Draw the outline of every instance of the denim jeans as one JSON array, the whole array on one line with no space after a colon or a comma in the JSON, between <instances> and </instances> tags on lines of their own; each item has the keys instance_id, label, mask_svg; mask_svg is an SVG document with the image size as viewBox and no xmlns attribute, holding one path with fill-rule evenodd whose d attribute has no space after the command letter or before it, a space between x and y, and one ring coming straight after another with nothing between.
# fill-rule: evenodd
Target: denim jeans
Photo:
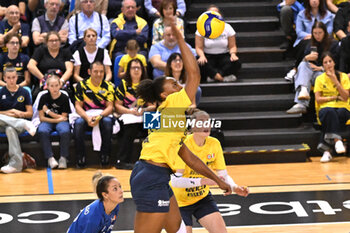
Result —
<instances>
[{"instance_id":1,"label":"denim jeans","mask_svg":"<svg viewBox=\"0 0 350 233\"><path fill-rule=\"evenodd\" d=\"M53 156L54 156L52 150L51 142L50 137L51 132L55 131L55 130L59 133L60 139L60 156L65 157L67 158L69 154L69 149L71 133L70 132L70 126L68 121L63 121L65 122L53 123L45 122L41 122L38 128L37 132L39 135L40 142L45 158L48 159Z\"/></svg>"},{"instance_id":2,"label":"denim jeans","mask_svg":"<svg viewBox=\"0 0 350 233\"><path fill-rule=\"evenodd\" d=\"M87 127L91 128L83 118L79 118L75 121L74 128L74 133L75 143L77 158L80 159L86 156L85 145L85 134ZM99 124L102 141L101 149L100 153L103 155L107 155L110 156L111 152L111 140L113 123L113 119L109 117L104 117L100 120Z\"/></svg>"}]
</instances>

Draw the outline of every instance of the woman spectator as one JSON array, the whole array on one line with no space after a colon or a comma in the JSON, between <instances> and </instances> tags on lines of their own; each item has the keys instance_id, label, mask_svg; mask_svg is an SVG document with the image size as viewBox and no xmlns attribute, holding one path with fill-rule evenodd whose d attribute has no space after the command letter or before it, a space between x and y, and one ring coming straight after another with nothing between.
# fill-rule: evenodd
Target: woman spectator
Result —
<instances>
[{"instance_id":1,"label":"woman spectator","mask_svg":"<svg viewBox=\"0 0 350 233\"><path fill-rule=\"evenodd\" d=\"M143 112L146 111L154 110L156 106L152 105L147 106L143 101L136 98L136 89L139 84L141 80L147 79L147 74L144 65L140 59L136 58L136 59L131 60L128 64L124 78L121 83L116 90L116 95L115 108L118 114L122 115L120 119L124 122L122 130L123 130L122 139L121 139L117 154L117 161L115 167L118 169L133 169L130 159L132 155L133 142L135 138L139 135L142 130L142 117ZM134 122L126 122L131 119L130 114L136 117ZM137 121L136 119L141 120L141 121ZM124 116L123 114L129 114Z\"/></svg>"},{"instance_id":2,"label":"woman spectator","mask_svg":"<svg viewBox=\"0 0 350 233\"><path fill-rule=\"evenodd\" d=\"M186 81L186 73L184 69L182 57L180 53L172 53L168 59L167 62L165 70L165 75L169 77L173 77L183 86L185 85ZM201 97L202 91L200 87L198 87L195 98L194 100L191 100L194 107L198 106Z\"/></svg>"},{"instance_id":3,"label":"woman spectator","mask_svg":"<svg viewBox=\"0 0 350 233\"><path fill-rule=\"evenodd\" d=\"M297 38L293 45L295 52L295 56L296 60L294 68L289 71L285 77L286 80L292 81L297 71L296 67L297 68L302 60L304 56L304 52L306 47L310 42L312 32L312 28L315 22L316 21L323 22L326 26L328 35L332 35L333 27L333 20L334 16L331 12L326 9L325 0L306 0L305 3L305 9L299 12L297 16L296 23L296 30Z\"/></svg>"},{"instance_id":4,"label":"woman spectator","mask_svg":"<svg viewBox=\"0 0 350 233\"><path fill-rule=\"evenodd\" d=\"M177 7L174 1L172 0L162 0L160 4L160 15L161 17L155 20L153 26L153 35L152 44L154 44L162 40L163 39L164 27L170 23L171 21L172 23L172 17L175 17L175 19L177 27L183 35L184 37L184 22L181 18L177 17Z\"/></svg>"},{"instance_id":5,"label":"woman spectator","mask_svg":"<svg viewBox=\"0 0 350 233\"><path fill-rule=\"evenodd\" d=\"M200 66L201 72L202 81L208 77L210 78L208 81L214 80L220 82L231 82L236 81L237 77L236 76L241 66L239 59L236 54L237 54L237 50L235 32L233 28L227 23L225 23L225 28L222 34L217 38L215 40L206 38L200 35L198 31L196 31L195 40L195 45L196 51L199 57L198 62ZM211 11L215 11L220 13L219 8L214 5L212 5L206 10Z\"/></svg>"},{"instance_id":6,"label":"woman spectator","mask_svg":"<svg viewBox=\"0 0 350 233\"><path fill-rule=\"evenodd\" d=\"M61 73L60 81L62 86L69 80L73 73L73 59L71 53L68 49L64 49L60 47L61 41L58 32L52 31L47 34L45 42L47 46L41 46L36 49L33 55L28 64L28 69L32 75L33 75L43 84L45 80L45 75L55 70L55 73ZM36 84L36 89L33 94L33 96L36 96L39 90L39 83Z\"/></svg>"},{"instance_id":7,"label":"woman spectator","mask_svg":"<svg viewBox=\"0 0 350 233\"><path fill-rule=\"evenodd\" d=\"M295 88L296 92L295 99L295 104L292 108L287 111L287 113L292 114L306 113L309 103L310 97L309 93L314 82L315 78L323 72L322 61L320 56L323 52L330 51L334 54L337 54L338 47L338 43L336 41L332 40L327 31L326 25L321 22L316 22L314 25L312 30L311 45L312 46L308 45L305 51L305 55L303 60L298 67L298 71L295 77Z\"/></svg>"},{"instance_id":8,"label":"woman spectator","mask_svg":"<svg viewBox=\"0 0 350 233\"><path fill-rule=\"evenodd\" d=\"M51 75L47 80L47 85L48 93L44 94L40 97L39 106L38 104L39 117L41 122L38 128L37 132L39 135L41 146L43 150L45 157L48 161L49 168L67 168L67 157L69 156L70 134L70 126L68 120L68 115L71 111L69 101L69 97L64 94L60 92L61 83L59 77L55 75ZM50 138L50 133L54 131L54 130L58 131L60 138L60 157L59 162L57 162L52 151L51 143Z\"/></svg>"},{"instance_id":9,"label":"woman spectator","mask_svg":"<svg viewBox=\"0 0 350 233\"><path fill-rule=\"evenodd\" d=\"M314 90L315 94L315 99L318 106L316 109L317 111L319 108L318 115L322 128L322 134L318 148L324 152L320 162L329 162L332 158L331 151L333 147L338 154L345 153L346 150L343 144L342 139L339 133L344 128L346 123L350 118L350 107L348 103L350 85L348 76L344 73L335 70L335 61L331 53L327 52L322 55L323 68L325 72L321 75L317 77Z\"/></svg>"},{"instance_id":10,"label":"woman spectator","mask_svg":"<svg viewBox=\"0 0 350 233\"><path fill-rule=\"evenodd\" d=\"M110 58L106 49L98 48L96 43L97 39L97 33L94 29L90 28L85 30L83 39L84 39L86 45L82 48L80 48L73 54L74 62L75 60L74 67L74 78L75 82L80 82L80 81L88 79L90 76L87 69L90 69L90 65L95 61L99 61L104 64L106 74L105 79L107 81L111 81L112 77L111 67L112 63Z\"/></svg>"},{"instance_id":11,"label":"woman spectator","mask_svg":"<svg viewBox=\"0 0 350 233\"><path fill-rule=\"evenodd\" d=\"M6 67L6 63L11 63L16 69L18 76L17 83L19 86L26 87L30 94L31 91L29 86L31 82L30 78L30 74L28 70L27 69L27 65L29 61L29 57L25 54L19 53L21 41L21 37L16 34L14 34L7 37L5 37L5 44L8 50L8 53L4 53L0 54L0 86L6 86L6 82L2 81L3 77L3 71Z\"/></svg>"}]
</instances>

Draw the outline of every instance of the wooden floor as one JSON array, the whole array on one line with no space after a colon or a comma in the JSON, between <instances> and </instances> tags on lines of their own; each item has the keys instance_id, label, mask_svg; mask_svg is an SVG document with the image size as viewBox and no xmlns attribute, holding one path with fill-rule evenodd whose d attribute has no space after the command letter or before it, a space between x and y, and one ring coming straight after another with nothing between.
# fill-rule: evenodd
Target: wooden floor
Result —
<instances>
[{"instance_id":1,"label":"wooden floor","mask_svg":"<svg viewBox=\"0 0 350 233\"><path fill-rule=\"evenodd\" d=\"M346 157L337 157L331 162L323 164L319 162L320 157L313 157L311 162L283 164L265 164L228 166L229 173L234 179L237 184L249 186L252 193L292 192L299 191L345 190L350 190L350 159ZM91 177L99 168L88 168L81 170L76 169L58 170L52 170L53 194L49 194L47 171L46 169L34 170L30 169L18 174L0 174L0 203L35 201L42 201L86 199L95 199L95 195L92 192ZM270 233L284 232L341 233L350 233L350 223L337 223L331 224L327 224L312 224L280 226L246 227L228 227L228 232L245 233ZM117 176L121 183L123 188L125 197L130 197L129 175L131 171L119 170L113 168L100 171L109 173ZM219 189L213 188L213 193L222 193ZM193 232L207 232L202 229L197 229Z\"/></svg>"}]
</instances>

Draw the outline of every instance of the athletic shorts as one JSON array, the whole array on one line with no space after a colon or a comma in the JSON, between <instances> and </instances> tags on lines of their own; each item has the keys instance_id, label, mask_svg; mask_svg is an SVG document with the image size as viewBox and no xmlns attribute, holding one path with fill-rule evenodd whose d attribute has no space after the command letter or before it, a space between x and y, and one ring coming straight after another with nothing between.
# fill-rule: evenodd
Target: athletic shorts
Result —
<instances>
[{"instance_id":1,"label":"athletic shorts","mask_svg":"<svg viewBox=\"0 0 350 233\"><path fill-rule=\"evenodd\" d=\"M136 205L137 211L142 212L158 213L159 212L169 212L170 199L173 195L173 192L170 186L169 187L170 174L172 174L172 170L168 168L158 166L150 164L140 159L135 165L130 177L130 182L132 197Z\"/></svg>"},{"instance_id":2,"label":"athletic shorts","mask_svg":"<svg viewBox=\"0 0 350 233\"><path fill-rule=\"evenodd\" d=\"M193 204L188 206L180 207L180 210L182 218L186 226L191 226L193 225L192 218L192 214L196 219L198 223L198 220L205 216L215 212L219 212L219 210L214 199L211 194L210 192L206 197L197 202Z\"/></svg>"}]
</instances>

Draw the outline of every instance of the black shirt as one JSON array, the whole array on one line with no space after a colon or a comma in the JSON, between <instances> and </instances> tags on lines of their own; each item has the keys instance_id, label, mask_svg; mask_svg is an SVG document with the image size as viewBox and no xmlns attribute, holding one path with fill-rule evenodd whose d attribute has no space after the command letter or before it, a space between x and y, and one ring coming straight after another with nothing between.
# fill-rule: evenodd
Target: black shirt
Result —
<instances>
[{"instance_id":1,"label":"black shirt","mask_svg":"<svg viewBox=\"0 0 350 233\"><path fill-rule=\"evenodd\" d=\"M46 105L50 111L60 115L63 113L69 113L71 112L69 102L69 97L62 93L61 94L57 99L52 99L52 98L49 92L41 96L38 107L39 112L41 110L42 110L44 105ZM45 114L45 116L51 118L51 117Z\"/></svg>"}]
</instances>

